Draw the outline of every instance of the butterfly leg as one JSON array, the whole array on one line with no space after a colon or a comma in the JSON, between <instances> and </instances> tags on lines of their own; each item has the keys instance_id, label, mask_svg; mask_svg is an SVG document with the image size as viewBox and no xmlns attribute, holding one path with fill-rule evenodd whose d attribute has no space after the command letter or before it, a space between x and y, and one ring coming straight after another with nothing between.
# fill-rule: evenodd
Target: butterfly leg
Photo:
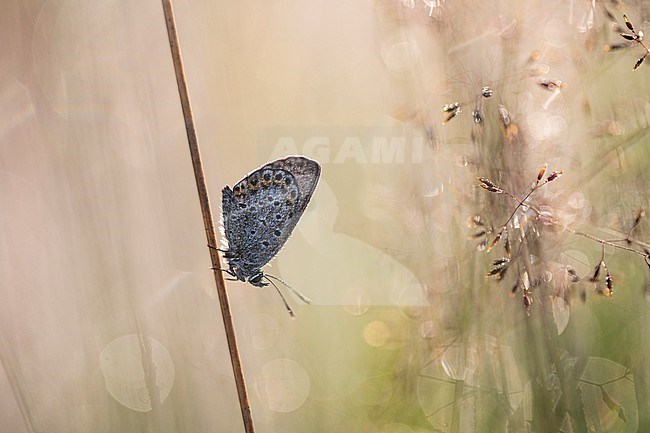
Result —
<instances>
[{"instance_id":1,"label":"butterfly leg","mask_svg":"<svg viewBox=\"0 0 650 433\"><path fill-rule=\"evenodd\" d=\"M223 253L227 253L230 251L228 250L224 250L213 245L208 244L207 247L210 249L216 250Z\"/></svg>"},{"instance_id":2,"label":"butterfly leg","mask_svg":"<svg viewBox=\"0 0 650 433\"><path fill-rule=\"evenodd\" d=\"M236 273L229 269L222 269L214 268L213 266L212 270L219 270L235 278L226 278L227 281L238 281L241 279L237 278L237 277Z\"/></svg>"}]
</instances>

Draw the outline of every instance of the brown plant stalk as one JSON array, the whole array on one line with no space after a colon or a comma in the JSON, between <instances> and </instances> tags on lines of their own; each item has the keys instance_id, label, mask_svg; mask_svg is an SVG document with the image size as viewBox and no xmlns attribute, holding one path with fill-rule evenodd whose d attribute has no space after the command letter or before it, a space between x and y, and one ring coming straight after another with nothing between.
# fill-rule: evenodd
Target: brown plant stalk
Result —
<instances>
[{"instance_id":1,"label":"brown plant stalk","mask_svg":"<svg viewBox=\"0 0 650 433\"><path fill-rule=\"evenodd\" d=\"M244 426L246 433L254 433L254 427L240 358L232 319L230 306L224 280L222 274L220 259L218 253L216 236L200 154L194 123L184 70L171 0L162 0L163 7L171 52L185 124L197 188L208 246L223 320L225 333L229 350Z\"/></svg>"}]
</instances>

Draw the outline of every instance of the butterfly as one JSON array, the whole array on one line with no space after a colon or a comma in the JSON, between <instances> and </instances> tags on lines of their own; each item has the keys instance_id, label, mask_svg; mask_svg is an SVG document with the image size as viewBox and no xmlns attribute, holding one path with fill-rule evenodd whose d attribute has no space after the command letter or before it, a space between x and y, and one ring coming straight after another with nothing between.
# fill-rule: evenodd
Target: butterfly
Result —
<instances>
[{"instance_id":1,"label":"butterfly","mask_svg":"<svg viewBox=\"0 0 650 433\"><path fill-rule=\"evenodd\" d=\"M280 250L288 239L306 208L314 192L320 176L321 168L317 162L302 156L289 156L266 164L250 173L231 188L227 185L222 191L222 207L223 229L228 246L223 252L229 268L224 271L235 279L260 288L269 284L263 280L270 282L277 290L290 314L294 316L284 297L278 288L269 278L273 278L283 283L295 294L306 303L311 303L308 299L278 278L263 273L262 269Z\"/></svg>"}]
</instances>

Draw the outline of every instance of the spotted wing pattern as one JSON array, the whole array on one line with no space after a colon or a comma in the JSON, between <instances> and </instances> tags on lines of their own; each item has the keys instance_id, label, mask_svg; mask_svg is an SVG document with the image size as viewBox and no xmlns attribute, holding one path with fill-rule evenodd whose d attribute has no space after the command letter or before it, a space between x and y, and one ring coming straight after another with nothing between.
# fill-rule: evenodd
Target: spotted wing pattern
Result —
<instances>
[{"instance_id":1,"label":"spotted wing pattern","mask_svg":"<svg viewBox=\"0 0 650 433\"><path fill-rule=\"evenodd\" d=\"M224 232L229 245L226 257L231 265L235 265L246 278L250 277L275 256L285 243L302 215L315 189L320 173L320 167L317 162L298 156L292 156L272 162L252 172L232 188L225 187L222 192L222 201Z\"/></svg>"}]
</instances>

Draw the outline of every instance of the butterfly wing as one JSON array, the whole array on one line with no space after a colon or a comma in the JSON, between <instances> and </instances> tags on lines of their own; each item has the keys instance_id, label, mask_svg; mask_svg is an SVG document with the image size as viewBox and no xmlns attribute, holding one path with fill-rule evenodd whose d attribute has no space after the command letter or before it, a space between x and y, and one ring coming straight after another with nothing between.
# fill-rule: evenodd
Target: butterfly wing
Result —
<instances>
[{"instance_id":1,"label":"butterfly wing","mask_svg":"<svg viewBox=\"0 0 650 433\"><path fill-rule=\"evenodd\" d=\"M229 249L234 235L232 228L230 224L230 219L232 212L233 207L236 206L235 198L234 194L232 190L229 186L225 186L222 191L222 215L223 233L228 243L228 247Z\"/></svg>"},{"instance_id":2,"label":"butterfly wing","mask_svg":"<svg viewBox=\"0 0 650 433\"><path fill-rule=\"evenodd\" d=\"M320 173L320 166L315 162L303 157L289 157L268 164L253 172L236 184L231 191L227 186L222 192L222 199L224 230L229 246L229 255L246 277L255 273L275 256L283 246L298 222L308 203L316 186Z\"/></svg>"},{"instance_id":3,"label":"butterfly wing","mask_svg":"<svg viewBox=\"0 0 650 433\"><path fill-rule=\"evenodd\" d=\"M268 167L285 170L293 175L297 183L299 190L300 203L301 213L305 209L316 187L320 176L321 168L317 162L301 156L291 156L266 164L265 168Z\"/></svg>"}]
</instances>

